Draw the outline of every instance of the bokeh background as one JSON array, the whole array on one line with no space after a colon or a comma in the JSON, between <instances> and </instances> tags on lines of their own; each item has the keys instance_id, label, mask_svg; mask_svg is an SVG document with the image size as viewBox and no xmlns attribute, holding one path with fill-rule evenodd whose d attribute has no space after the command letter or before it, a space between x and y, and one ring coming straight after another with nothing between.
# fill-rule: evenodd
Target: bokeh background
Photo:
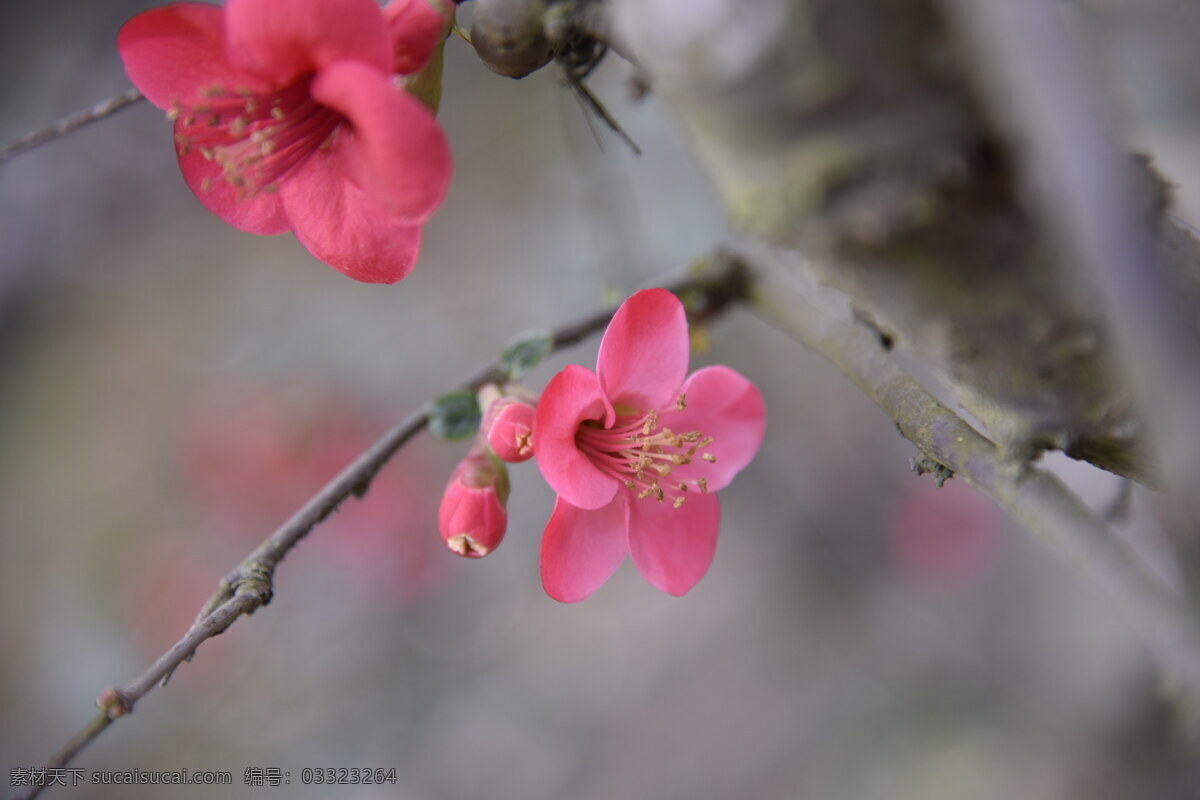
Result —
<instances>
[{"instance_id":1,"label":"bokeh background","mask_svg":"<svg viewBox=\"0 0 1200 800\"><path fill-rule=\"evenodd\" d=\"M434 525L442 484L467 445L419 438L389 465L367 497L318 530L281 565L274 602L212 642L80 757L78 768L231 770L233 787L75 787L53 796L144 798L789 798L908 800L1093 797L1197 798L1200 782L1135 634L1105 602L971 489L953 480L940 490L908 470L913 450L879 411L832 368L742 310L718 321L693 364L728 363L758 382L767 399L770 431L758 460L725 492L722 537L713 569L686 599L671 599L645 584L628 564L588 602L563 607L544 596L537 575L538 538L554 500L532 464L514 468L508 540L488 559L466 562L443 549ZM138 673L184 631L217 580L374 436L496 355L499 345L526 328L552 326L682 273L691 261L731 238L713 193L655 101L629 102L629 68L611 58L591 83L646 153L640 159L588 115L550 69L518 83L489 74L462 41L450 41L441 118L454 147L457 174L445 206L427 227L423 258L412 276L392 287L359 285L315 261L291 238L242 235L202 210L179 177L164 116L145 103L0 167L0 764L5 792L12 768L37 766L91 716L96 693ZM0 2L0 141L127 88L112 42L122 21L152 4L135 0ZM1134 138L1178 184L1183 217L1196 221L1200 201L1196 54L1170 3L1137 25L1116 1L1078 26L1111 76ZM395 787L300 786L304 767L394 767ZM1097 508L1120 491L1114 477L1055 458L1050 462ZM1159 549L1146 495L1138 493L1121 531L1153 561ZM528 380L536 390L564 363L594 360L595 339L544 364ZM289 787L243 787L250 767L287 770Z\"/></svg>"}]
</instances>

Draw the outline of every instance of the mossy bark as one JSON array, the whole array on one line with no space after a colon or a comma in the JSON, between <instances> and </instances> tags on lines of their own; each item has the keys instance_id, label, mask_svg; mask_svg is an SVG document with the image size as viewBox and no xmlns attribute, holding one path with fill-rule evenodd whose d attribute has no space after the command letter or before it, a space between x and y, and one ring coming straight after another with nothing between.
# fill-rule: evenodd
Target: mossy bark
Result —
<instances>
[{"instance_id":1,"label":"mossy bark","mask_svg":"<svg viewBox=\"0 0 1200 800\"><path fill-rule=\"evenodd\" d=\"M847 295L857 312L894 340L936 367L968 410L1010 455L1027 459L1050 447L1145 483L1157 482L1143 428L1111 359L1110 334L1088 289L1072 276L1067 254L1027 200L1005 127L1005 108L986 107L972 82L972 70L933 1L921 0L608 0L609 35L636 64L657 97L671 110L723 198L733 223L750 239L805 256L796 264ZM1162 253L1185 302L1196 307L1196 242L1163 219ZM1167 209L1167 189L1141 162L1138 207L1161 217Z\"/></svg>"}]
</instances>

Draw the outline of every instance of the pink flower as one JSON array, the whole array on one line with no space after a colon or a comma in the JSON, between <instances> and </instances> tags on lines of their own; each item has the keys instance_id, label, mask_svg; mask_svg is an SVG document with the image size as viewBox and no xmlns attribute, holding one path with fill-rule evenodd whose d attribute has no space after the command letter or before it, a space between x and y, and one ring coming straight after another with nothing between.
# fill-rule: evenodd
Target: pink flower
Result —
<instances>
[{"instance_id":1,"label":"pink flower","mask_svg":"<svg viewBox=\"0 0 1200 800\"><path fill-rule=\"evenodd\" d=\"M424 0L396 0L384 11L372 0L229 0L224 7L186 1L150 10L132 19L119 31L118 46L128 76L150 101L173 117L178 163L189 186L204 205L232 226L254 234L276 234L288 230L316 257L359 281L393 283L408 274L416 260L423 224L438 207L448 186L452 166L448 144L432 113L421 102L392 83L393 68L416 70L445 33L445 20Z\"/></svg>"},{"instance_id":2,"label":"pink flower","mask_svg":"<svg viewBox=\"0 0 1200 800\"><path fill-rule=\"evenodd\" d=\"M439 508L438 523L440 536L450 549L460 555L475 558L486 556L500 544L506 531L507 519L505 508L509 492L507 472L503 464L478 446L454 469Z\"/></svg>"},{"instance_id":3,"label":"pink flower","mask_svg":"<svg viewBox=\"0 0 1200 800\"><path fill-rule=\"evenodd\" d=\"M518 463L528 460L534 453L532 434L535 414L535 406L514 397L500 397L489 405L480 428L480 434L497 457L506 462Z\"/></svg>"},{"instance_id":4,"label":"pink flower","mask_svg":"<svg viewBox=\"0 0 1200 800\"><path fill-rule=\"evenodd\" d=\"M538 402L535 420L535 455L541 473L559 496L541 542L541 574L544 588L551 597L562 602L582 601L605 582L629 553L641 574L653 585L675 596L685 595L706 572L715 552L720 513L716 491L728 485L756 453L765 432L765 408L759 391L749 380L725 366L708 366L687 377L689 342L684 307L674 295L659 288L633 294L617 311L601 342L596 373L572 364L552 378Z\"/></svg>"},{"instance_id":5,"label":"pink flower","mask_svg":"<svg viewBox=\"0 0 1200 800\"><path fill-rule=\"evenodd\" d=\"M1003 533L1001 512L984 495L957 481L949 481L939 489L930 480L912 482L889 515L888 536L894 561L907 576L922 583L949 588L963 588L983 578L999 556Z\"/></svg>"}]
</instances>

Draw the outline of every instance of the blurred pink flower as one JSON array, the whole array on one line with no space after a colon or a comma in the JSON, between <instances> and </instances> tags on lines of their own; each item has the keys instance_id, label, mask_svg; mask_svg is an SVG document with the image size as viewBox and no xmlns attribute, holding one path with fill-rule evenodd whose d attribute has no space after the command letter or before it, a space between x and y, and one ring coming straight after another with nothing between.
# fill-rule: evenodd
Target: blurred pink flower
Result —
<instances>
[{"instance_id":1,"label":"blurred pink flower","mask_svg":"<svg viewBox=\"0 0 1200 800\"><path fill-rule=\"evenodd\" d=\"M498 546L504 537L507 525L506 505L509 492L508 477L504 465L477 445L456 467L444 492L438 515L438 525L441 538L452 551L460 555L473 558L485 557Z\"/></svg>"},{"instance_id":2,"label":"blurred pink flower","mask_svg":"<svg viewBox=\"0 0 1200 800\"><path fill-rule=\"evenodd\" d=\"M889 531L894 558L905 573L924 583L946 586L959 586L973 582L983 576L996 557L1001 538L1001 513L984 495L956 481L949 481L939 490L927 479L902 496L894 510Z\"/></svg>"},{"instance_id":3,"label":"blurred pink flower","mask_svg":"<svg viewBox=\"0 0 1200 800\"><path fill-rule=\"evenodd\" d=\"M601 342L596 373L572 364L551 379L538 402L535 420L535 455L541 473L559 496L541 542L541 574L544 588L551 597L562 602L582 601L605 582L629 553L641 574L654 586L676 596L685 594L706 573L715 552L720 513L716 491L728 485L756 454L765 431L765 408L759 391L749 380L725 366L706 367L687 377L689 346L686 315L682 303L666 290L654 289L635 293L618 309Z\"/></svg>"},{"instance_id":4,"label":"blurred pink flower","mask_svg":"<svg viewBox=\"0 0 1200 800\"><path fill-rule=\"evenodd\" d=\"M147 540L137 554L138 568L130 571L131 580L121 583L134 646L144 661L156 658L187 632L200 610L213 593L219 580L231 565L218 563L182 533L164 531ZM221 675L221 666L229 651L229 636L218 636L206 643L193 662L182 669L189 679L200 678L205 680Z\"/></svg>"},{"instance_id":5,"label":"blurred pink flower","mask_svg":"<svg viewBox=\"0 0 1200 800\"><path fill-rule=\"evenodd\" d=\"M189 488L209 526L231 544L234 558L270 533L386 429L388 422L354 398L322 384L305 380L274 381L269 387L252 382L225 385L199 400L201 411L188 423L183 466ZM297 552L297 559L316 557L330 570L354 576L347 584L368 595L372 601L410 602L435 589L446 575L437 540L429 535L437 523L430 498L438 489L430 478L429 462L437 460L413 441L377 475L368 493L361 499L349 499L315 531Z\"/></svg>"},{"instance_id":6,"label":"blurred pink flower","mask_svg":"<svg viewBox=\"0 0 1200 800\"><path fill-rule=\"evenodd\" d=\"M189 186L204 205L236 229L258 234L276 234L288 230L316 257L359 281L392 283L406 276L417 259L422 225L439 206L450 180L451 155L445 138L429 107L392 83L393 69L418 70L446 32L446 20L423 0L391 3L385 13L373 0L229 0L224 7L192 2L175 3L134 16L120 31L117 44L129 78L153 103L173 117L178 163Z\"/></svg>"}]
</instances>

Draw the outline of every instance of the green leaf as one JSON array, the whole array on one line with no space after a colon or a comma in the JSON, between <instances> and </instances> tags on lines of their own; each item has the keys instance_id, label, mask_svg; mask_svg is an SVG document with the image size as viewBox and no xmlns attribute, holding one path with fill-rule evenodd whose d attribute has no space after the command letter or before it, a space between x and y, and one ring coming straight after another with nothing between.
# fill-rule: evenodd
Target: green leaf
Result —
<instances>
[{"instance_id":1,"label":"green leaf","mask_svg":"<svg viewBox=\"0 0 1200 800\"><path fill-rule=\"evenodd\" d=\"M460 391L443 395L434 401L428 413L430 432L439 437L452 440L466 438L477 432L481 421L481 412L474 392Z\"/></svg>"},{"instance_id":2,"label":"green leaf","mask_svg":"<svg viewBox=\"0 0 1200 800\"><path fill-rule=\"evenodd\" d=\"M552 352L554 340L553 334L545 330L527 332L505 350L499 361L500 370L514 379L536 366Z\"/></svg>"}]
</instances>

